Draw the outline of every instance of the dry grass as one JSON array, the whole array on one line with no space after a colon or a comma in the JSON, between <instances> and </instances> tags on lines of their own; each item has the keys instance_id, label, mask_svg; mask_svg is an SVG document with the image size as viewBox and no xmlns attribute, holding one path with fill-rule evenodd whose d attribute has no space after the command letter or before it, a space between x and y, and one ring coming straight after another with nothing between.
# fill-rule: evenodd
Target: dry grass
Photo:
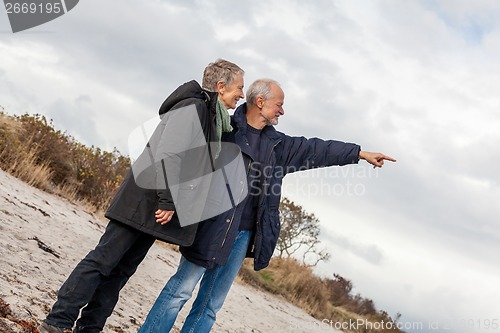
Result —
<instances>
[{"instance_id":1,"label":"dry grass","mask_svg":"<svg viewBox=\"0 0 500 333\"><path fill-rule=\"evenodd\" d=\"M340 303L333 298L336 293L332 288L336 285L334 280L323 279L315 275L310 267L306 267L293 258L286 259L274 258L268 268L257 272L253 271L253 263L249 260L244 263L239 274L240 279L249 284L283 297L292 303L301 308L317 319L342 323L364 319L374 322L386 321L394 321L385 312L373 310L369 314L364 314L365 310L364 306L365 302L372 302L358 296L348 295L342 305L333 305ZM361 329L357 331L347 331L345 332L370 333L401 332L398 330L379 330Z\"/></svg>"},{"instance_id":2,"label":"dry grass","mask_svg":"<svg viewBox=\"0 0 500 333\"><path fill-rule=\"evenodd\" d=\"M36 164L36 154L31 150L25 151L22 147L14 159L10 161L10 165L6 167L5 171L6 171L18 178L33 186L52 193L53 188L51 181L52 172L47 163Z\"/></svg>"},{"instance_id":3,"label":"dry grass","mask_svg":"<svg viewBox=\"0 0 500 333\"><path fill-rule=\"evenodd\" d=\"M90 206L94 212L106 207L123 179L129 166L129 160L117 151L107 152L94 147L86 147L67 134L54 129L51 122L47 121L43 116L37 115L10 116L0 111L0 168L33 186L65 198L72 202Z\"/></svg>"},{"instance_id":4,"label":"dry grass","mask_svg":"<svg viewBox=\"0 0 500 333\"><path fill-rule=\"evenodd\" d=\"M51 180L52 172L47 162L38 163L36 151L37 145L30 133L26 133L26 131L19 122L12 118L0 113L0 167L9 173L35 187L48 191L52 190Z\"/></svg>"},{"instance_id":5,"label":"dry grass","mask_svg":"<svg viewBox=\"0 0 500 333\"><path fill-rule=\"evenodd\" d=\"M246 262L243 266L240 275L244 281L250 284L261 288L272 293L280 295L318 319L330 318L334 320L341 319L337 311L329 302L329 292L325 284L316 276L315 276L310 268L302 266L294 259L284 259L274 258L269 267L259 272L254 272L252 266L252 262Z\"/></svg>"}]
</instances>

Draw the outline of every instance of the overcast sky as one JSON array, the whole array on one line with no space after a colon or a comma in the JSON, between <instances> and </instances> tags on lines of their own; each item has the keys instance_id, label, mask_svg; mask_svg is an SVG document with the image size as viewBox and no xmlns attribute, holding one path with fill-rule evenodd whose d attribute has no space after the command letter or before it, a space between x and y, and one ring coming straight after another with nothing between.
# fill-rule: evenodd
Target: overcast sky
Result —
<instances>
[{"instance_id":1,"label":"overcast sky","mask_svg":"<svg viewBox=\"0 0 500 333\"><path fill-rule=\"evenodd\" d=\"M408 332L491 332L495 322L500 326L500 217L499 148L500 138L500 2L495 0L397 0L237 1L85 0L64 16L39 27L12 34L5 10L0 11L0 103L9 114L40 113L54 120L54 125L85 143L107 149L115 147L127 155L127 135L137 126L155 116L163 99L180 84L192 79L200 80L205 65L221 56L238 64L246 71L246 86L259 77L270 77L280 81L285 92L285 114L277 128L287 134L355 142L367 151L381 151L399 160L375 172L363 160L356 166L318 170L286 177L283 193L321 219L323 241L332 255L331 261L318 267L318 273L329 277L335 272L353 281L356 290L392 315L402 312L401 323L421 323L423 327ZM457 329L444 330L446 324L459 322Z\"/></svg>"}]
</instances>

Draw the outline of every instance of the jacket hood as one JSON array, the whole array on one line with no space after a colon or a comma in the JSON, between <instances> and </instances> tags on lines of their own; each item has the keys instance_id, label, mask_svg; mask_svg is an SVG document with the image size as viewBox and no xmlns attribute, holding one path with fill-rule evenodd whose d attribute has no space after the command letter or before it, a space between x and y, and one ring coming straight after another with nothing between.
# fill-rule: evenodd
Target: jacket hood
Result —
<instances>
[{"instance_id":1,"label":"jacket hood","mask_svg":"<svg viewBox=\"0 0 500 333\"><path fill-rule=\"evenodd\" d=\"M183 100L191 98L196 98L201 99L205 101L209 101L217 97L217 93L207 91L202 88L199 83L194 80L181 84L175 91L170 94L162 104L159 110L159 114L161 115L167 112L173 108L176 104Z\"/></svg>"}]
</instances>

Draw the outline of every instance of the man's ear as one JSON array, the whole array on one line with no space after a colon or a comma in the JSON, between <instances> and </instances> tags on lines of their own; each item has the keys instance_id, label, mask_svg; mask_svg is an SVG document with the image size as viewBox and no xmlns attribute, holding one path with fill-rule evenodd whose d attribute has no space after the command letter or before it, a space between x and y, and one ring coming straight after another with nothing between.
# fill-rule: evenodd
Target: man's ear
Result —
<instances>
[{"instance_id":1,"label":"man's ear","mask_svg":"<svg viewBox=\"0 0 500 333\"><path fill-rule=\"evenodd\" d=\"M264 98L261 96L257 96L256 101L256 103L255 103L258 108L262 108L265 102Z\"/></svg>"}]
</instances>

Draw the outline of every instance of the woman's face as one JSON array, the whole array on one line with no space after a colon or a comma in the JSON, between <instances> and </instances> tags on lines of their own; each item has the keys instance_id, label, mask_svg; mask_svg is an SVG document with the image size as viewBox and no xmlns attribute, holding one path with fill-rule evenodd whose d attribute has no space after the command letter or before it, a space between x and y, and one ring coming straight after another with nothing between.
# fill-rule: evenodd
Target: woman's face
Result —
<instances>
[{"instance_id":1,"label":"woman's face","mask_svg":"<svg viewBox=\"0 0 500 333\"><path fill-rule=\"evenodd\" d=\"M229 85L225 85L219 89L219 99L224 105L228 109L235 109L238 101L244 97L243 89L244 85L243 74L238 74L233 81Z\"/></svg>"}]
</instances>

